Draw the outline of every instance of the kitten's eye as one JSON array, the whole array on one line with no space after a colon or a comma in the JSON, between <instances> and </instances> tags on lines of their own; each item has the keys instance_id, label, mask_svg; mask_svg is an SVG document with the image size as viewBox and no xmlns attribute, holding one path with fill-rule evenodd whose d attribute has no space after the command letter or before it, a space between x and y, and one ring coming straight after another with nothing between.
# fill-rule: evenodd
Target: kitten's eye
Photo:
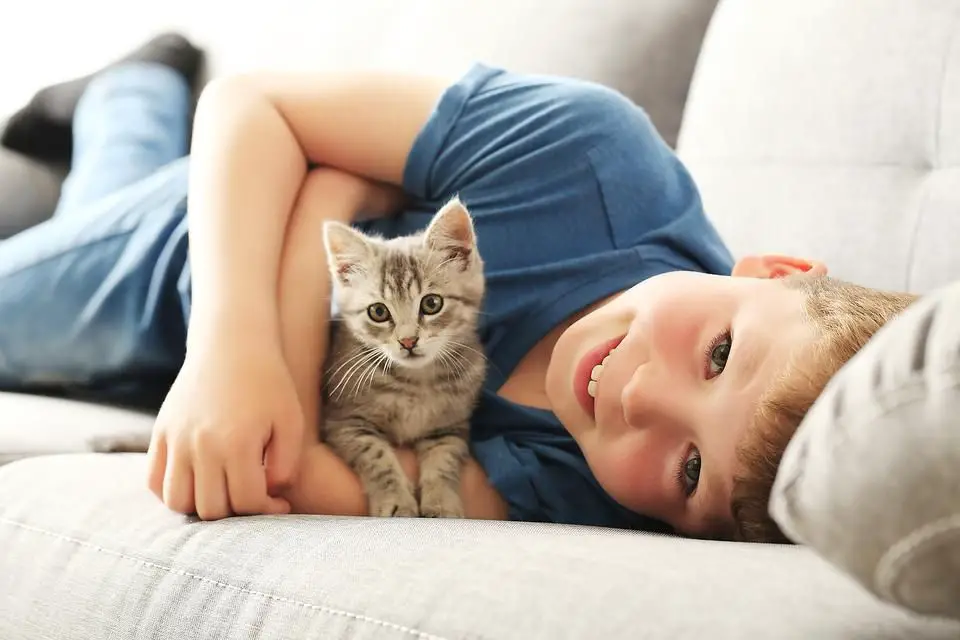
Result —
<instances>
[{"instance_id":1,"label":"kitten's eye","mask_svg":"<svg viewBox=\"0 0 960 640\"><path fill-rule=\"evenodd\" d=\"M443 306L443 298L436 294L427 294L421 301L420 307L421 311L424 315L433 315L439 312Z\"/></svg>"},{"instance_id":2,"label":"kitten's eye","mask_svg":"<svg viewBox=\"0 0 960 640\"><path fill-rule=\"evenodd\" d=\"M382 323L388 321L391 317L390 312L384 303L374 303L368 307L367 312L371 320L378 323Z\"/></svg>"}]
</instances>

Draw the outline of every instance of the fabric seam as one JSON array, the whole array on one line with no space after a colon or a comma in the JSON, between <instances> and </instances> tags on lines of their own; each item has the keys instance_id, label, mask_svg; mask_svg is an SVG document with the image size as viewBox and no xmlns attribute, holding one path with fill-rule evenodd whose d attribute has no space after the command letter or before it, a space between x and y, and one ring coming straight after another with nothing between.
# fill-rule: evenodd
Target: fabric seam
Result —
<instances>
[{"instance_id":1,"label":"fabric seam","mask_svg":"<svg viewBox=\"0 0 960 640\"><path fill-rule=\"evenodd\" d=\"M885 597L902 603L905 599L899 596L897 589L897 580L902 574L903 565L914 557L914 552L923 547L928 547L955 539L960 539L960 514L953 514L927 524L905 536L890 546L878 562L874 577L877 588Z\"/></svg>"},{"instance_id":2,"label":"fabric seam","mask_svg":"<svg viewBox=\"0 0 960 640\"><path fill-rule=\"evenodd\" d=\"M221 588L285 604L291 604L303 608L399 631L422 640L447 640L446 638L368 616L326 606L307 603L285 597L245 588L184 570L166 566L147 560L128 555L122 552L108 549L94 543L51 531L4 517L0 517L0 522L11 526L43 535L102 553L122 558L140 565L193 579L205 583L211 584Z\"/></svg>"}]
</instances>

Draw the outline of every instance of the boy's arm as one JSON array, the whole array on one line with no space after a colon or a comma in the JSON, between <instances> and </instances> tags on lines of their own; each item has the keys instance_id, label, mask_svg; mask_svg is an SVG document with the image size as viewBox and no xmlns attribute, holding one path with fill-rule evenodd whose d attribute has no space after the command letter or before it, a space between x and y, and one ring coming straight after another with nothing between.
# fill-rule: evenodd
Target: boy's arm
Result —
<instances>
[{"instance_id":1,"label":"boy's arm","mask_svg":"<svg viewBox=\"0 0 960 640\"><path fill-rule=\"evenodd\" d=\"M323 444L307 445L301 465L301 472L296 483L283 492L283 496L291 505L293 513L307 514L363 516L368 515L366 499L359 479L335 453ZM460 494L464 503L465 517L472 519L484 519L507 520L507 505L498 493L489 483L484 471L474 459L468 458L462 470ZM415 484L419 475L415 452L402 448L398 453L402 466Z\"/></svg>"},{"instance_id":2,"label":"boy's arm","mask_svg":"<svg viewBox=\"0 0 960 640\"><path fill-rule=\"evenodd\" d=\"M280 76L260 74L214 81L204 92L197 110L192 147L189 205L192 305L185 363L159 414L150 449L149 486L170 508L210 519L234 514L284 510L287 506L271 498L269 487L293 480L302 454L303 411L290 411L291 399L304 398L313 381L307 379L326 357L325 344L319 343L309 362L290 369L279 362L308 330L328 331L325 316L318 325L302 324L282 336L279 299L280 259L292 211L305 188L309 165L332 167L375 181L399 186L413 142L447 83L438 79L372 74L344 76ZM329 298L329 275L322 267L313 274L319 282L314 298Z\"/></svg>"},{"instance_id":3,"label":"boy's arm","mask_svg":"<svg viewBox=\"0 0 960 640\"><path fill-rule=\"evenodd\" d=\"M283 250L280 286L280 316L285 358L298 387L297 391L306 421L305 445L298 475L281 493L296 513L343 515L367 515L367 505L359 480L350 468L325 445L317 441L318 406L321 379L320 354L326 352L328 331L320 329L327 325L330 303L325 284L319 281L317 275L327 270L322 227L327 219L349 219L358 211L378 213L388 210L396 204L397 193L381 185L335 169L320 168L311 171L305 182L292 217ZM467 518L506 519L506 507L475 460L470 459L465 463L461 478L461 492ZM408 475L416 482L418 467L415 454L408 449L397 452Z\"/></svg>"}]
</instances>

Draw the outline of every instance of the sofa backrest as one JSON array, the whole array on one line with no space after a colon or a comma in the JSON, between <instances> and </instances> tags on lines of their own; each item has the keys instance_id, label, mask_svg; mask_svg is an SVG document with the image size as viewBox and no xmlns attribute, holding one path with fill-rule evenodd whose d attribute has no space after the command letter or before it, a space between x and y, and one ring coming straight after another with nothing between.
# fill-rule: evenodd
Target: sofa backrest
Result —
<instances>
[{"instance_id":1,"label":"sofa backrest","mask_svg":"<svg viewBox=\"0 0 960 640\"><path fill-rule=\"evenodd\" d=\"M24 4L21 12L6 19L7 33L0 41L0 55L17 62L6 75L0 97L0 120L41 85L86 73L113 60L160 29L178 29L209 49L212 76L261 69L318 70L369 68L410 69L429 72L457 72L475 59L521 71L570 75L614 86L645 107L668 142L675 143L686 95L703 36L717 0L554 0L550 2L505 0L273 0L267 3L200 3L189 0L170 0L149 4L115 2L109 19L78 30L75 25L89 23L89 7L68 5L58 8L57 20L51 22L47 7Z\"/></svg>"},{"instance_id":2,"label":"sofa backrest","mask_svg":"<svg viewBox=\"0 0 960 640\"><path fill-rule=\"evenodd\" d=\"M761 251L797 254L826 261L834 275L876 287L923 292L960 277L960 0L873 0L866 2L827 0L722 0L708 30L686 108L678 150L699 184L708 213L737 256Z\"/></svg>"}]
</instances>

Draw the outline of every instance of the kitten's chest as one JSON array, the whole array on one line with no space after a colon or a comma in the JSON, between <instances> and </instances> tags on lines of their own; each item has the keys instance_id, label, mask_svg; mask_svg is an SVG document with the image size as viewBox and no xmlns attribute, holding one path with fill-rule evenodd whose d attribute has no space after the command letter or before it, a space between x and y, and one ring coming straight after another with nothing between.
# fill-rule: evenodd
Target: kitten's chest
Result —
<instances>
[{"instance_id":1,"label":"kitten's chest","mask_svg":"<svg viewBox=\"0 0 960 640\"><path fill-rule=\"evenodd\" d=\"M381 399L388 402L386 424L382 426L400 445L420 438L434 430L461 419L446 398L432 394L425 388L406 393L397 393Z\"/></svg>"}]
</instances>

